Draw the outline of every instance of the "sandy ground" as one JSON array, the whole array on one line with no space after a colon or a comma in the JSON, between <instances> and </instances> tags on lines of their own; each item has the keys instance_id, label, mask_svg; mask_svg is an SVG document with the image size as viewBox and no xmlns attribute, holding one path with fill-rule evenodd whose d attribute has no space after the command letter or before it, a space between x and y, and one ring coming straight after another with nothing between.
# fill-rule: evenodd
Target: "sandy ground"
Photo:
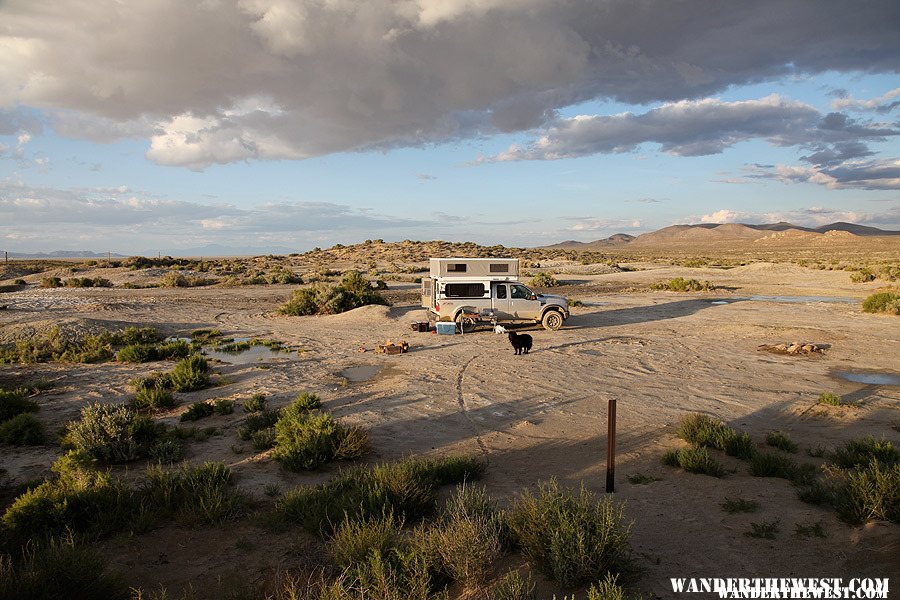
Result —
<instances>
[{"instance_id":1,"label":"sandy ground","mask_svg":"<svg viewBox=\"0 0 900 600\"><path fill-rule=\"evenodd\" d=\"M900 442L900 386L854 384L836 376L846 370L900 371L900 319L861 313L859 302L881 284L850 284L847 273L759 263L727 270L641 265L648 270L610 274L564 276L563 294L585 301L558 333L530 327L535 349L528 356L514 356L506 338L486 330L459 337L411 332L409 323L425 315L410 299L416 287L392 283L395 307L365 307L342 315L298 318L277 315L274 309L290 295L291 286L162 290L33 290L4 294L0 322L6 335L40 323L79 319L125 324L154 324L172 334L213 326L230 335L273 337L304 351L298 355L277 355L261 364L217 364L225 385L181 396L182 405L161 417L172 424L191 401L215 398L244 399L257 390L269 394L270 406L281 407L301 391L317 392L336 416L370 429L376 462L416 454L473 453L489 463L484 485L504 502L522 490L550 477L604 491L607 401L618 400L617 498L626 502L627 515L634 521L633 546L644 574L636 586L648 597L672 598L669 577L893 576L900 576L900 528L887 522L852 528L840 522L831 510L801 503L787 481L750 477L745 463L723 456L722 461L736 472L723 479L687 474L660 464L665 450L683 445L673 434L678 417L691 411L714 415L751 434L760 445L769 430L786 430L801 447L797 461L821 463L805 451L869 434ZM113 538L101 546L137 585L175 589L237 571L242 580L260 580L277 569L315 559L305 536L296 531L272 534L247 521L225 531L164 527L137 538ZM0 377L23 375L52 379L57 387L41 396L40 418L51 428L62 427L88 401L120 402L129 400L128 379L169 365L0 365ZM308 475L288 473L236 438L241 413L198 421L197 425L219 427L222 434L189 446L188 461L221 460L232 466L242 487L265 505L267 486L290 487L323 481L332 471ZM44 475L58 450L50 446L24 450L4 448L2 465L11 481ZM697 294L606 291L645 288L648 283L677 276L707 279L728 289ZM802 341L831 345L825 355L781 356L757 351L757 345ZM752 515L728 515L718 505L727 497L757 500L761 510ZM781 532L774 541L745 537L750 522L780 520ZM754 295L849 297L857 302L785 302L746 299ZM375 355L370 349L387 339L410 341L412 351L402 356ZM825 539L795 537L794 525L822 520L829 537ZM859 408L817 406L816 399L825 390L859 402ZM376 376L360 381L347 380L345 368L366 365L377 367ZM639 472L662 479L646 485L631 485L625 477ZM561 594L543 581L540 589Z\"/></svg>"}]
</instances>

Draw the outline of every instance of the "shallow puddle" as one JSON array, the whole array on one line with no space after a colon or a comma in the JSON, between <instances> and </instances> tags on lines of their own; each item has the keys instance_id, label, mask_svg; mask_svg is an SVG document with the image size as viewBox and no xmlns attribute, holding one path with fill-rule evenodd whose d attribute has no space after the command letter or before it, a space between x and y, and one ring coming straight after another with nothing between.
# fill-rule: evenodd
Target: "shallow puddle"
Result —
<instances>
[{"instance_id":1,"label":"shallow puddle","mask_svg":"<svg viewBox=\"0 0 900 600\"><path fill-rule=\"evenodd\" d=\"M809 303L816 302L839 303L858 303L858 299L846 297L822 296L773 296L755 295L745 298L740 298L737 300L765 301L783 303Z\"/></svg>"},{"instance_id":2,"label":"shallow puddle","mask_svg":"<svg viewBox=\"0 0 900 600\"><path fill-rule=\"evenodd\" d=\"M359 365L346 368L341 371L340 375L352 383L358 383L367 381L377 376L382 370L384 366L376 365Z\"/></svg>"},{"instance_id":3,"label":"shallow puddle","mask_svg":"<svg viewBox=\"0 0 900 600\"><path fill-rule=\"evenodd\" d=\"M838 371L831 374L835 377L857 383L872 385L883 385L900 386L900 374L888 372L868 371Z\"/></svg>"},{"instance_id":4,"label":"shallow puddle","mask_svg":"<svg viewBox=\"0 0 900 600\"><path fill-rule=\"evenodd\" d=\"M275 350L263 345L256 345L246 349L231 351L218 350L210 348L204 350L204 354L209 358L216 359L222 362L234 365L241 365L257 363L273 359L278 359L299 360L299 355L294 351ZM247 342L252 338L233 338L233 343Z\"/></svg>"}]
</instances>

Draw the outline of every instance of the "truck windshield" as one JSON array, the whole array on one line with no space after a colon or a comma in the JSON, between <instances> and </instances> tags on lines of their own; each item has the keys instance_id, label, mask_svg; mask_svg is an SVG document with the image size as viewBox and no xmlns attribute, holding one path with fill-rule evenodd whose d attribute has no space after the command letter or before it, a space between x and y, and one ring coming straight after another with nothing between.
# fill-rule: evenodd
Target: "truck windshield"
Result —
<instances>
[{"instance_id":1,"label":"truck windshield","mask_svg":"<svg viewBox=\"0 0 900 600\"><path fill-rule=\"evenodd\" d=\"M522 285L511 285L511 299L526 299L530 297L534 293L529 289Z\"/></svg>"}]
</instances>

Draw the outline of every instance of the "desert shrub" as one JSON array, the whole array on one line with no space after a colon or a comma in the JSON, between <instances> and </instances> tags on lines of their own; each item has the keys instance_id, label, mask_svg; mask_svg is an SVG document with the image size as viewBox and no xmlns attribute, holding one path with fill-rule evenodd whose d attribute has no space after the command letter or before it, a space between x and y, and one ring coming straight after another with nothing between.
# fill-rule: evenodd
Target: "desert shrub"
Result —
<instances>
[{"instance_id":1,"label":"desert shrub","mask_svg":"<svg viewBox=\"0 0 900 600\"><path fill-rule=\"evenodd\" d=\"M27 285L27 284L26 280L19 278L18 278L14 280L14 285L22 286Z\"/></svg>"},{"instance_id":2,"label":"desert shrub","mask_svg":"<svg viewBox=\"0 0 900 600\"><path fill-rule=\"evenodd\" d=\"M627 479L631 484L638 485L645 485L657 481L662 480L658 477L647 475L640 473L635 473L627 475Z\"/></svg>"},{"instance_id":3,"label":"desert shrub","mask_svg":"<svg viewBox=\"0 0 900 600\"><path fill-rule=\"evenodd\" d=\"M155 355L157 360L170 360L186 358L191 354L192 349L190 344L182 340L175 340L158 345L155 349Z\"/></svg>"},{"instance_id":4,"label":"desert shrub","mask_svg":"<svg viewBox=\"0 0 900 600\"><path fill-rule=\"evenodd\" d=\"M566 587L596 580L607 574L631 573L634 569L629 546L630 526L625 520L623 507L608 498L599 499L582 486L580 490L562 489L553 480L539 486L536 496L526 491L511 506L507 520L511 535L522 551L544 574Z\"/></svg>"},{"instance_id":5,"label":"desert shrub","mask_svg":"<svg viewBox=\"0 0 900 600\"><path fill-rule=\"evenodd\" d=\"M208 388L211 383L209 372L209 367L207 362L200 354L194 354L178 362L170 374L171 385L175 391L186 392Z\"/></svg>"},{"instance_id":6,"label":"desert shrub","mask_svg":"<svg viewBox=\"0 0 900 600\"><path fill-rule=\"evenodd\" d=\"M304 410L313 410L321 407L321 401L318 395L306 392L302 392L296 397L291 406Z\"/></svg>"},{"instance_id":7,"label":"desert shrub","mask_svg":"<svg viewBox=\"0 0 900 600\"><path fill-rule=\"evenodd\" d=\"M182 523L187 525L216 524L236 517L243 513L247 505L247 499L242 492L235 487L230 470L222 463L207 462L197 467L184 466L176 471L167 471L157 466L148 471L149 477L141 492L146 505L161 516L172 516Z\"/></svg>"},{"instance_id":8,"label":"desert shrub","mask_svg":"<svg viewBox=\"0 0 900 600\"><path fill-rule=\"evenodd\" d=\"M0 423L0 443L20 446L41 445L45 440L45 432L43 424L36 418L32 415L28 413L23 413Z\"/></svg>"},{"instance_id":9,"label":"desert shrub","mask_svg":"<svg viewBox=\"0 0 900 600\"><path fill-rule=\"evenodd\" d=\"M368 468L356 467L342 470L331 480L313 487L301 487L286 493L278 502L274 516L276 520L299 524L312 533L325 535L345 519L363 520L380 516L389 511L398 518L414 519L433 513L436 502L436 487L474 480L482 476L484 464L470 457L451 457L442 460L410 459L391 464L383 464Z\"/></svg>"},{"instance_id":10,"label":"desert shrub","mask_svg":"<svg viewBox=\"0 0 900 600\"><path fill-rule=\"evenodd\" d=\"M113 334L113 342L117 345L146 344L154 344L162 339L162 335L157 329L150 327L128 327Z\"/></svg>"},{"instance_id":11,"label":"desert shrub","mask_svg":"<svg viewBox=\"0 0 900 600\"><path fill-rule=\"evenodd\" d=\"M11 556L0 556L0 598L12 600L127 600L131 597L131 591L119 574L109 571L105 559L96 551L85 545L78 544L72 534L32 544L23 549L21 559L13 561Z\"/></svg>"},{"instance_id":12,"label":"desert shrub","mask_svg":"<svg viewBox=\"0 0 900 600\"><path fill-rule=\"evenodd\" d=\"M865 299L862 306L862 311L870 313L884 313L896 315L900 315L900 293L888 291L873 294Z\"/></svg>"},{"instance_id":13,"label":"desert shrub","mask_svg":"<svg viewBox=\"0 0 900 600\"><path fill-rule=\"evenodd\" d=\"M746 536L755 538L766 539L775 539L778 532L780 532L780 521L776 519L776 520L769 522L750 522L751 529L745 533Z\"/></svg>"},{"instance_id":14,"label":"desert shrub","mask_svg":"<svg viewBox=\"0 0 900 600\"><path fill-rule=\"evenodd\" d=\"M245 418L242 425L238 429L238 434L239 438L245 441L251 440L253 434L258 431L269 428L274 428L275 423L278 421L280 415L278 411L262 411L256 414L253 414Z\"/></svg>"},{"instance_id":15,"label":"desert shrub","mask_svg":"<svg viewBox=\"0 0 900 600\"><path fill-rule=\"evenodd\" d=\"M694 279L686 279L679 277L665 282L659 282L651 285L651 289L658 290L663 290L679 292L706 291L714 290L715 286L710 282L705 280L701 281Z\"/></svg>"},{"instance_id":16,"label":"desert shrub","mask_svg":"<svg viewBox=\"0 0 900 600\"><path fill-rule=\"evenodd\" d=\"M834 491L831 486L826 484L819 480L813 479L807 484L800 486L797 492L798 499L808 504L821 505L833 502L834 495Z\"/></svg>"},{"instance_id":17,"label":"desert shrub","mask_svg":"<svg viewBox=\"0 0 900 600\"><path fill-rule=\"evenodd\" d=\"M591 585L587 592L587 600L628 600L628 596L625 590L618 582L619 576L608 573L604 578L596 583ZM636 600L640 600L639 596Z\"/></svg>"},{"instance_id":18,"label":"desert shrub","mask_svg":"<svg viewBox=\"0 0 900 600\"><path fill-rule=\"evenodd\" d=\"M757 502L740 498L732 499L727 497L721 505L722 509L729 514L746 513L755 512L759 506Z\"/></svg>"},{"instance_id":19,"label":"desert shrub","mask_svg":"<svg viewBox=\"0 0 900 600\"><path fill-rule=\"evenodd\" d=\"M530 285L534 287L543 288L555 287L559 285L559 281L555 278L554 274L550 272L538 272L530 281Z\"/></svg>"},{"instance_id":20,"label":"desert shrub","mask_svg":"<svg viewBox=\"0 0 900 600\"><path fill-rule=\"evenodd\" d=\"M766 442L768 445L789 453L798 453L798 447L796 443L792 441L788 433L781 431L772 431L766 434Z\"/></svg>"},{"instance_id":21,"label":"desert shrub","mask_svg":"<svg viewBox=\"0 0 900 600\"><path fill-rule=\"evenodd\" d=\"M129 381L129 385L139 392L143 390L157 389L162 390L171 390L173 386L169 373L160 373L156 372L144 377L135 378Z\"/></svg>"},{"instance_id":22,"label":"desert shrub","mask_svg":"<svg viewBox=\"0 0 900 600\"><path fill-rule=\"evenodd\" d=\"M327 547L329 555L334 563L343 570L365 562L369 555L375 552L382 555L386 554L399 543L402 533L404 522L402 518L397 518L389 510L380 515L363 519L345 519L336 528L327 541Z\"/></svg>"},{"instance_id":23,"label":"desert shrub","mask_svg":"<svg viewBox=\"0 0 900 600\"><path fill-rule=\"evenodd\" d=\"M161 464L170 464L179 461L183 456L183 445L178 439L163 439L154 444L149 451L149 457L153 460Z\"/></svg>"},{"instance_id":24,"label":"desert shrub","mask_svg":"<svg viewBox=\"0 0 900 600\"><path fill-rule=\"evenodd\" d=\"M509 571L491 591L491 598L494 600L535 600L534 590L535 585L529 574L524 577L517 571Z\"/></svg>"},{"instance_id":25,"label":"desert shrub","mask_svg":"<svg viewBox=\"0 0 900 600\"><path fill-rule=\"evenodd\" d=\"M275 426L276 436L276 444L273 457L289 470L295 471L316 469L338 458L338 451L349 430L327 413L314 413L304 410L292 410L292 405L285 409ZM358 431L355 435L364 439L366 434ZM356 458L345 454L342 458ZM365 451L365 443L359 450Z\"/></svg>"},{"instance_id":26,"label":"desert shrub","mask_svg":"<svg viewBox=\"0 0 900 600\"><path fill-rule=\"evenodd\" d=\"M294 291L290 300L278 310L283 314L293 316L299 316L319 314L337 314L366 305L389 305L388 301L382 296L373 290L372 286L360 273L353 271L345 273L339 285L333 287L320 284Z\"/></svg>"},{"instance_id":27,"label":"desert shrub","mask_svg":"<svg viewBox=\"0 0 900 600\"><path fill-rule=\"evenodd\" d=\"M171 391L165 388L151 387L146 387L138 390L131 404L137 409L142 410L156 410L175 407L177 403Z\"/></svg>"},{"instance_id":28,"label":"desert shrub","mask_svg":"<svg viewBox=\"0 0 900 600\"><path fill-rule=\"evenodd\" d=\"M884 465L890 466L900 461L900 454L890 441L882 439L878 440L872 436L867 436L862 438L851 440L842 447L835 448L828 456L829 460L840 468L848 469L866 465L873 461L877 461Z\"/></svg>"},{"instance_id":29,"label":"desert shrub","mask_svg":"<svg viewBox=\"0 0 900 600\"><path fill-rule=\"evenodd\" d=\"M269 272L266 276L266 282L270 284L303 284L303 280L302 277L293 272L283 268L279 268Z\"/></svg>"},{"instance_id":30,"label":"desert shrub","mask_svg":"<svg viewBox=\"0 0 900 600\"><path fill-rule=\"evenodd\" d=\"M7 420L24 413L36 412L39 408L38 404L27 397L31 391L24 387L9 390L0 389L0 422Z\"/></svg>"},{"instance_id":31,"label":"desert shrub","mask_svg":"<svg viewBox=\"0 0 900 600\"><path fill-rule=\"evenodd\" d=\"M96 459L109 463L120 463L127 462L146 455L158 432L152 421L139 415L134 409L126 405L106 405L93 402L81 410L81 420L69 424L67 435L67 441L74 449L82 451Z\"/></svg>"},{"instance_id":32,"label":"desert shrub","mask_svg":"<svg viewBox=\"0 0 900 600\"><path fill-rule=\"evenodd\" d=\"M195 402L188 407L188 408L180 417L180 422L196 421L209 416L215 412L215 405L209 402Z\"/></svg>"},{"instance_id":33,"label":"desert shrub","mask_svg":"<svg viewBox=\"0 0 900 600\"><path fill-rule=\"evenodd\" d=\"M252 432L250 435L250 440L252 443L254 449L259 452L267 450L275 446L276 442L276 431L274 427L267 427Z\"/></svg>"},{"instance_id":34,"label":"desert shrub","mask_svg":"<svg viewBox=\"0 0 900 600\"><path fill-rule=\"evenodd\" d=\"M130 344L117 352L116 359L119 362L140 363L147 362L154 359L155 355L154 349L152 346L141 344Z\"/></svg>"},{"instance_id":35,"label":"desert shrub","mask_svg":"<svg viewBox=\"0 0 900 600\"><path fill-rule=\"evenodd\" d=\"M484 489L465 485L458 487L447 503L441 523L430 532L431 541L441 560L443 570L455 581L462 583L466 590L477 590L483 585L503 553L502 540L504 536L504 525L501 514Z\"/></svg>"},{"instance_id":36,"label":"desert shrub","mask_svg":"<svg viewBox=\"0 0 900 600\"><path fill-rule=\"evenodd\" d=\"M679 422L677 432L678 437L696 446L711 447L724 451L728 455L743 459L749 459L756 452L752 440L748 434L739 432L717 419L698 413L692 413L682 417Z\"/></svg>"},{"instance_id":37,"label":"desert shrub","mask_svg":"<svg viewBox=\"0 0 900 600\"><path fill-rule=\"evenodd\" d=\"M61 534L67 531L96 535L108 533L122 528L134 510L134 500L132 492L121 484L112 480L108 473L94 470L90 457L84 453L72 451L57 460L52 468L58 477L46 481L20 495L5 512L2 519L5 532L11 540L22 543L28 540Z\"/></svg>"},{"instance_id":38,"label":"desert shrub","mask_svg":"<svg viewBox=\"0 0 900 600\"><path fill-rule=\"evenodd\" d=\"M104 287L112 287L112 283L107 279L100 277L91 278L85 277L76 277L65 280L65 287L83 288Z\"/></svg>"},{"instance_id":39,"label":"desert shrub","mask_svg":"<svg viewBox=\"0 0 900 600\"><path fill-rule=\"evenodd\" d=\"M261 393L256 393L252 395L250 399L243 401L243 411L246 413L258 412L264 410L266 406L266 395Z\"/></svg>"},{"instance_id":40,"label":"desert shrub","mask_svg":"<svg viewBox=\"0 0 900 600\"><path fill-rule=\"evenodd\" d=\"M663 463L669 466L679 467L688 472L692 473L703 474L715 477L723 477L726 473L725 469L720 462L711 456L705 447L699 446L692 446L692 447L669 451L663 456Z\"/></svg>"},{"instance_id":41,"label":"desert shrub","mask_svg":"<svg viewBox=\"0 0 900 600\"><path fill-rule=\"evenodd\" d=\"M217 399L214 404L214 409L217 414L222 415L228 415L234 413L234 407L235 401L228 399Z\"/></svg>"},{"instance_id":42,"label":"desert shrub","mask_svg":"<svg viewBox=\"0 0 900 600\"><path fill-rule=\"evenodd\" d=\"M850 278L851 282L856 283L864 283L873 281L876 279L876 275L872 271L867 268L863 268L858 270L851 273Z\"/></svg>"},{"instance_id":43,"label":"desert shrub","mask_svg":"<svg viewBox=\"0 0 900 600\"><path fill-rule=\"evenodd\" d=\"M798 472L798 464L792 459L783 455L766 452L759 452L754 455L750 462L750 474L757 477L773 477L793 480L796 476Z\"/></svg>"},{"instance_id":44,"label":"desert shrub","mask_svg":"<svg viewBox=\"0 0 900 600\"><path fill-rule=\"evenodd\" d=\"M39 287L44 288L57 288L63 286L63 281L58 277L46 277L41 279Z\"/></svg>"},{"instance_id":45,"label":"desert shrub","mask_svg":"<svg viewBox=\"0 0 900 600\"><path fill-rule=\"evenodd\" d=\"M835 509L841 519L851 524L858 524L877 519L900 523L900 464L884 464L873 458L866 466L855 469L846 474L844 481L836 488L833 501Z\"/></svg>"},{"instance_id":46,"label":"desert shrub","mask_svg":"<svg viewBox=\"0 0 900 600\"><path fill-rule=\"evenodd\" d=\"M808 538L813 537L824 538L828 537L824 527L824 522L820 520L820 521L809 523L808 524L798 523L795 526L795 535L798 537Z\"/></svg>"},{"instance_id":47,"label":"desert shrub","mask_svg":"<svg viewBox=\"0 0 900 600\"><path fill-rule=\"evenodd\" d=\"M818 403L823 404L834 406L840 406L842 403L841 397L833 393L829 392L823 392L818 399Z\"/></svg>"}]
</instances>

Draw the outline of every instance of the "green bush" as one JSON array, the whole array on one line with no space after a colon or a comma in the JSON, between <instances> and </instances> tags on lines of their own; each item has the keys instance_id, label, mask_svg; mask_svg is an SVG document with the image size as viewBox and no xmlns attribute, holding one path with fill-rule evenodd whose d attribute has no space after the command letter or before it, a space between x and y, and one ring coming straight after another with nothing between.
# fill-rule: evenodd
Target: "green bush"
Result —
<instances>
[{"instance_id":1,"label":"green bush","mask_svg":"<svg viewBox=\"0 0 900 600\"><path fill-rule=\"evenodd\" d=\"M208 388L211 384L208 362L200 355L196 353L178 362L169 376L174 390L180 392L188 392Z\"/></svg>"},{"instance_id":2,"label":"green bush","mask_svg":"<svg viewBox=\"0 0 900 600\"><path fill-rule=\"evenodd\" d=\"M834 406L840 406L842 403L841 397L833 393L829 392L824 392L819 396L818 403L823 404Z\"/></svg>"},{"instance_id":3,"label":"green bush","mask_svg":"<svg viewBox=\"0 0 900 600\"><path fill-rule=\"evenodd\" d=\"M705 280L701 281L694 279L686 279L679 277L665 282L653 283L650 289L680 292L707 291L715 290L715 286L710 282Z\"/></svg>"},{"instance_id":4,"label":"green bush","mask_svg":"<svg viewBox=\"0 0 900 600\"><path fill-rule=\"evenodd\" d=\"M679 467L688 472L692 473L703 474L715 477L722 477L727 473L719 461L710 456L706 448L701 446L692 446L692 447L676 450L668 451L663 458L663 463L669 466Z\"/></svg>"},{"instance_id":5,"label":"green bush","mask_svg":"<svg viewBox=\"0 0 900 600\"><path fill-rule=\"evenodd\" d=\"M275 425L276 443L273 457L289 470L296 471L317 469L338 457L338 451L349 430L327 413L312 413L303 409L293 410L294 404L284 410L281 417ZM342 456L339 458L356 458L366 450L365 443L356 456Z\"/></svg>"},{"instance_id":6,"label":"green bush","mask_svg":"<svg viewBox=\"0 0 900 600\"><path fill-rule=\"evenodd\" d=\"M749 537L764 539L775 539L778 532L780 532L780 521L776 519L776 520L769 522L750 522L751 528L748 532L744 533Z\"/></svg>"},{"instance_id":7,"label":"green bush","mask_svg":"<svg viewBox=\"0 0 900 600\"><path fill-rule=\"evenodd\" d=\"M900 454L890 441L882 439L878 440L872 436L867 436L862 438L851 440L842 447L838 447L828 455L829 460L839 467L846 469L864 466L873 461L877 461L884 465L890 466L900 461Z\"/></svg>"},{"instance_id":8,"label":"green bush","mask_svg":"<svg viewBox=\"0 0 900 600\"><path fill-rule=\"evenodd\" d=\"M274 427L267 427L252 432L250 435L250 440L252 443L254 449L259 452L265 451L275 446L276 442L276 431Z\"/></svg>"},{"instance_id":9,"label":"green bush","mask_svg":"<svg viewBox=\"0 0 900 600\"><path fill-rule=\"evenodd\" d=\"M189 406L187 410L180 416L180 422L196 421L209 416L215 412L215 406L209 402L195 402Z\"/></svg>"},{"instance_id":10,"label":"green bush","mask_svg":"<svg viewBox=\"0 0 900 600\"><path fill-rule=\"evenodd\" d=\"M297 290L293 294L290 300L278 310L283 314L293 316L301 316L319 314L337 314L366 305L390 305L385 298L373 290L372 286L360 273L353 271L345 273L339 285L331 287L321 284Z\"/></svg>"},{"instance_id":11,"label":"green bush","mask_svg":"<svg viewBox=\"0 0 900 600\"><path fill-rule=\"evenodd\" d=\"M529 574L524 577L517 571L509 571L491 591L491 598L494 600L536 600L534 592L535 585Z\"/></svg>"},{"instance_id":12,"label":"green bush","mask_svg":"<svg viewBox=\"0 0 900 600\"><path fill-rule=\"evenodd\" d=\"M698 413L692 413L682 417L678 423L677 436L695 446L716 448L731 456L746 460L751 458L756 451L752 440L748 434L739 432L717 419Z\"/></svg>"},{"instance_id":13,"label":"green bush","mask_svg":"<svg viewBox=\"0 0 900 600\"><path fill-rule=\"evenodd\" d=\"M149 453L149 457L153 460L161 464L171 464L180 460L183 456L183 445L178 439L164 439L159 441L150 448Z\"/></svg>"},{"instance_id":14,"label":"green bush","mask_svg":"<svg viewBox=\"0 0 900 600\"><path fill-rule=\"evenodd\" d=\"M862 306L862 311L870 313L884 313L896 315L900 315L900 293L889 291L872 294L865 299Z\"/></svg>"},{"instance_id":15,"label":"green bush","mask_svg":"<svg viewBox=\"0 0 900 600\"><path fill-rule=\"evenodd\" d=\"M100 277L91 278L85 277L76 277L65 280L66 287L84 288L103 287L112 287L112 283L107 279Z\"/></svg>"},{"instance_id":16,"label":"green bush","mask_svg":"<svg viewBox=\"0 0 900 600\"><path fill-rule=\"evenodd\" d=\"M127 600L132 597L130 589L119 574L109 571L105 560L98 552L87 546L77 544L74 537L70 534L65 536L34 544L24 549L20 560L0 556L0 599L12 600Z\"/></svg>"},{"instance_id":17,"label":"green bush","mask_svg":"<svg viewBox=\"0 0 900 600\"><path fill-rule=\"evenodd\" d=\"M239 438L245 441L251 440L254 433L263 429L272 428L274 433L274 424L278 421L280 414L278 411L264 411L249 416L244 419L243 423L238 429L238 434Z\"/></svg>"},{"instance_id":18,"label":"green bush","mask_svg":"<svg viewBox=\"0 0 900 600\"><path fill-rule=\"evenodd\" d=\"M265 409L267 403L265 394L260 393L256 393L251 396L251 398L243 402L243 410L245 413L249 413L261 411Z\"/></svg>"},{"instance_id":19,"label":"green bush","mask_svg":"<svg viewBox=\"0 0 900 600\"><path fill-rule=\"evenodd\" d=\"M141 363L147 362L154 359L155 355L154 349L152 346L141 344L130 344L117 352L116 359L118 362Z\"/></svg>"},{"instance_id":20,"label":"green bush","mask_svg":"<svg viewBox=\"0 0 900 600\"><path fill-rule=\"evenodd\" d=\"M177 403L171 391L165 388L147 387L138 390L132 402L133 406L137 409L157 410L165 408L173 408Z\"/></svg>"},{"instance_id":21,"label":"green bush","mask_svg":"<svg viewBox=\"0 0 900 600\"><path fill-rule=\"evenodd\" d=\"M850 524L859 524L872 520L888 520L900 524L900 464L884 464L874 458L866 465L853 470L847 474L845 479L835 490L834 505L839 517Z\"/></svg>"},{"instance_id":22,"label":"green bush","mask_svg":"<svg viewBox=\"0 0 900 600\"><path fill-rule=\"evenodd\" d=\"M230 470L222 463L207 462L197 467L184 466L176 471L166 471L158 467L149 469L149 479L142 491L145 505L152 508L160 517L172 516L181 523L192 526L216 524L235 518L245 511L248 501L244 494L235 488Z\"/></svg>"},{"instance_id":23,"label":"green bush","mask_svg":"<svg viewBox=\"0 0 900 600\"><path fill-rule=\"evenodd\" d=\"M32 415L28 413L24 413L0 423L0 443L21 446L28 446L39 445L44 443L46 435L43 424L36 418Z\"/></svg>"},{"instance_id":24,"label":"green bush","mask_svg":"<svg viewBox=\"0 0 900 600\"><path fill-rule=\"evenodd\" d=\"M874 281L876 278L875 274L867 268L863 268L858 270L851 273L850 278L851 282L856 283L864 283Z\"/></svg>"},{"instance_id":25,"label":"green bush","mask_svg":"<svg viewBox=\"0 0 900 600\"><path fill-rule=\"evenodd\" d=\"M191 353L192 349L190 344L183 340L175 340L159 344L155 349L156 360L167 360L182 359L188 357Z\"/></svg>"},{"instance_id":26,"label":"green bush","mask_svg":"<svg viewBox=\"0 0 900 600\"><path fill-rule=\"evenodd\" d=\"M750 462L750 474L757 477L773 477L793 480L797 476L799 467L797 463L789 457L783 455L765 452L759 452L753 456Z\"/></svg>"},{"instance_id":27,"label":"green bush","mask_svg":"<svg viewBox=\"0 0 900 600\"><path fill-rule=\"evenodd\" d=\"M94 470L90 457L83 453L73 451L57 460L52 468L58 477L44 482L20 495L5 512L2 519L5 532L11 540L22 543L28 540L63 534L67 531L100 535L121 529L133 513L135 506L132 491L111 479L108 473Z\"/></svg>"},{"instance_id":28,"label":"green bush","mask_svg":"<svg viewBox=\"0 0 900 600\"><path fill-rule=\"evenodd\" d=\"M215 412L220 415L228 415L234 413L234 409L235 401L228 399L219 399L215 401L214 406Z\"/></svg>"},{"instance_id":29,"label":"green bush","mask_svg":"<svg viewBox=\"0 0 900 600\"><path fill-rule=\"evenodd\" d=\"M475 480L483 474L484 464L470 457L452 457L440 460L409 459L396 463L379 465L369 468L357 467L342 470L331 480L313 487L301 487L286 493L278 502L274 516L278 520L299 524L312 533L320 534L327 533L345 519L364 520L380 516L389 511L398 518L415 519L433 513L436 501L436 487Z\"/></svg>"},{"instance_id":30,"label":"green bush","mask_svg":"<svg viewBox=\"0 0 900 600\"><path fill-rule=\"evenodd\" d=\"M27 398L31 390L23 387L10 390L0 389L0 422L5 421L21 414L35 412L39 410L39 405L35 402Z\"/></svg>"},{"instance_id":31,"label":"green bush","mask_svg":"<svg viewBox=\"0 0 900 600\"><path fill-rule=\"evenodd\" d=\"M799 448L796 443L792 441L788 433L781 431L773 431L766 434L766 442L768 445L789 453L797 453Z\"/></svg>"},{"instance_id":32,"label":"green bush","mask_svg":"<svg viewBox=\"0 0 900 600\"><path fill-rule=\"evenodd\" d=\"M538 272L530 281L530 286L541 288L548 288L560 285L559 281L555 277L553 273L549 272Z\"/></svg>"},{"instance_id":33,"label":"green bush","mask_svg":"<svg viewBox=\"0 0 900 600\"><path fill-rule=\"evenodd\" d=\"M120 463L127 462L146 455L158 432L151 420L141 416L132 408L126 405L108 405L93 403L81 409L81 419L68 425L67 440L74 449L82 451L99 460L109 463Z\"/></svg>"},{"instance_id":34,"label":"green bush","mask_svg":"<svg viewBox=\"0 0 900 600\"><path fill-rule=\"evenodd\" d=\"M321 407L321 401L318 395L306 392L302 392L296 397L291 406L297 409L308 410L316 409Z\"/></svg>"},{"instance_id":35,"label":"green bush","mask_svg":"<svg viewBox=\"0 0 900 600\"><path fill-rule=\"evenodd\" d=\"M507 522L513 539L527 557L547 576L566 587L597 580L608 573L617 574L631 574L634 569L629 543L631 526L625 522L623 506L606 497L599 499L582 486L580 490L561 489L555 481L539 485L536 496L527 491L515 501L509 511Z\"/></svg>"},{"instance_id":36,"label":"green bush","mask_svg":"<svg viewBox=\"0 0 900 600\"><path fill-rule=\"evenodd\" d=\"M503 553L502 541L505 532L502 515L484 489L464 485L458 487L447 503L441 523L430 532L431 542L441 560L442 568L453 580L461 583L466 590L475 591L482 587Z\"/></svg>"},{"instance_id":37,"label":"green bush","mask_svg":"<svg viewBox=\"0 0 900 600\"><path fill-rule=\"evenodd\" d=\"M58 277L46 277L41 279L39 287L44 288L57 288L63 286L63 281Z\"/></svg>"},{"instance_id":38,"label":"green bush","mask_svg":"<svg viewBox=\"0 0 900 600\"><path fill-rule=\"evenodd\" d=\"M362 519L345 519L336 528L327 541L327 547L329 555L334 563L342 569L348 569L365 562L368 557L374 552L384 555L397 546L400 540L404 523L403 519L395 517L389 510L378 516Z\"/></svg>"}]
</instances>

